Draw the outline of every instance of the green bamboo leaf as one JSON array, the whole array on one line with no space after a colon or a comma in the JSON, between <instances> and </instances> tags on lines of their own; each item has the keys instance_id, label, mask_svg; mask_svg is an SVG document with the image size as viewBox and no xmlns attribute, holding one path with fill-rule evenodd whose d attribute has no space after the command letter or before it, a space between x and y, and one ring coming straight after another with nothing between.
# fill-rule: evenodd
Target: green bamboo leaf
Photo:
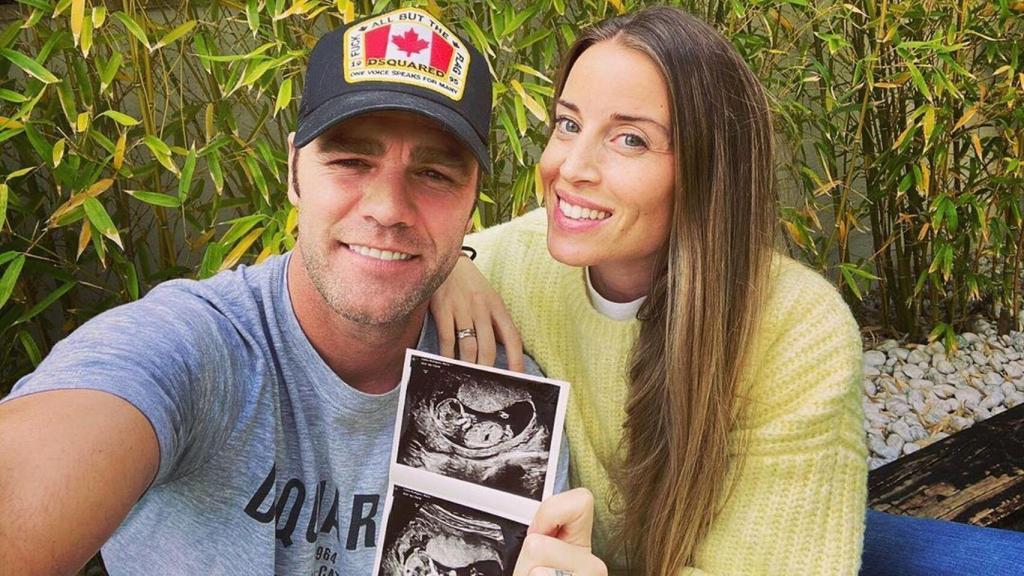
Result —
<instances>
[{"instance_id":1,"label":"green bamboo leaf","mask_svg":"<svg viewBox=\"0 0 1024 576\"><path fill-rule=\"evenodd\" d=\"M107 10L105 6L101 5L94 8L92 14L92 19L93 27L98 29L102 27L106 20Z\"/></svg>"},{"instance_id":2,"label":"green bamboo leaf","mask_svg":"<svg viewBox=\"0 0 1024 576\"><path fill-rule=\"evenodd\" d=\"M24 265L25 261L25 254L18 254L7 267L0 279L0 310L6 304L10 297Z\"/></svg>"},{"instance_id":3,"label":"green bamboo leaf","mask_svg":"<svg viewBox=\"0 0 1024 576\"><path fill-rule=\"evenodd\" d=\"M552 80L534 68L524 64L515 64L513 67L517 70L538 78L550 83L552 82Z\"/></svg>"},{"instance_id":4,"label":"green bamboo leaf","mask_svg":"<svg viewBox=\"0 0 1024 576\"><path fill-rule=\"evenodd\" d=\"M178 191L178 197L180 201L184 202L188 195L191 184L196 163L196 152L193 146L188 152L185 163L180 176Z\"/></svg>"},{"instance_id":5,"label":"green bamboo leaf","mask_svg":"<svg viewBox=\"0 0 1024 576\"><path fill-rule=\"evenodd\" d=\"M139 200L155 206L171 208L178 208L181 204L181 200L177 197L169 195L147 191L127 190L126 193Z\"/></svg>"},{"instance_id":6,"label":"green bamboo leaf","mask_svg":"<svg viewBox=\"0 0 1024 576\"><path fill-rule=\"evenodd\" d=\"M269 204L269 191L265 177L254 156L248 155L243 159L248 169L258 190L265 201Z\"/></svg>"},{"instance_id":7,"label":"green bamboo leaf","mask_svg":"<svg viewBox=\"0 0 1024 576\"><path fill-rule=\"evenodd\" d=\"M60 82L59 78L39 63L20 52L6 48L0 48L0 55L6 58L25 72L47 84Z\"/></svg>"},{"instance_id":8,"label":"green bamboo leaf","mask_svg":"<svg viewBox=\"0 0 1024 576\"><path fill-rule=\"evenodd\" d=\"M117 123L128 127L137 125L141 122L126 114L113 110L108 110L98 115L101 117L105 116L110 118Z\"/></svg>"},{"instance_id":9,"label":"green bamboo leaf","mask_svg":"<svg viewBox=\"0 0 1024 576\"><path fill-rule=\"evenodd\" d=\"M232 245L236 242L257 224L263 220L264 216L261 214L253 214L251 215L242 217L229 221L232 225L221 239L220 244L224 246Z\"/></svg>"},{"instance_id":10,"label":"green bamboo leaf","mask_svg":"<svg viewBox=\"0 0 1024 576\"><path fill-rule=\"evenodd\" d=\"M32 364L33 368L37 367L42 362L42 356L37 345L30 334L25 330L19 330L18 334L18 338L26 352L26 354Z\"/></svg>"},{"instance_id":11,"label":"green bamboo leaf","mask_svg":"<svg viewBox=\"0 0 1024 576\"><path fill-rule=\"evenodd\" d=\"M506 138L512 148L518 163L523 164L522 148L516 130L508 113L505 108L500 108L498 114L498 120L504 129Z\"/></svg>"},{"instance_id":12,"label":"green bamboo leaf","mask_svg":"<svg viewBox=\"0 0 1024 576\"><path fill-rule=\"evenodd\" d=\"M107 63L102 68L99 75L101 81L100 92L104 92L111 84L123 60L123 58L120 52L115 52Z\"/></svg>"},{"instance_id":13,"label":"green bamboo leaf","mask_svg":"<svg viewBox=\"0 0 1024 576\"><path fill-rule=\"evenodd\" d=\"M176 27L167 34L155 45L150 50L151 52L168 45L187 34L196 26L197 22L196 20L190 20Z\"/></svg>"},{"instance_id":14,"label":"green bamboo leaf","mask_svg":"<svg viewBox=\"0 0 1024 576\"><path fill-rule=\"evenodd\" d=\"M246 8L246 16L248 25L254 37L256 36L260 25L259 10L259 4L258 0L248 0Z\"/></svg>"},{"instance_id":15,"label":"green bamboo leaf","mask_svg":"<svg viewBox=\"0 0 1024 576\"><path fill-rule=\"evenodd\" d=\"M914 83L922 94L931 102L933 99L932 95L919 69L910 61L905 61L909 72Z\"/></svg>"},{"instance_id":16,"label":"green bamboo leaf","mask_svg":"<svg viewBox=\"0 0 1024 576\"><path fill-rule=\"evenodd\" d=\"M54 144L51 158L53 167L55 168L60 165L65 151L66 140L62 138L58 142Z\"/></svg>"},{"instance_id":17,"label":"green bamboo leaf","mask_svg":"<svg viewBox=\"0 0 1024 576\"><path fill-rule=\"evenodd\" d=\"M162 155L169 156L171 155L171 151L170 147L156 136L148 134L142 138L143 142L155 155Z\"/></svg>"},{"instance_id":18,"label":"green bamboo leaf","mask_svg":"<svg viewBox=\"0 0 1024 576\"><path fill-rule=\"evenodd\" d=\"M285 108L290 104L292 97L292 79L290 78L284 80L279 88L275 104L274 113L275 116L281 110Z\"/></svg>"},{"instance_id":19,"label":"green bamboo leaf","mask_svg":"<svg viewBox=\"0 0 1024 576\"><path fill-rule=\"evenodd\" d=\"M207 165L216 190L219 194L223 191L224 183L224 177L222 168L220 162L220 156L218 151L214 150L206 156Z\"/></svg>"},{"instance_id":20,"label":"green bamboo leaf","mask_svg":"<svg viewBox=\"0 0 1024 576\"><path fill-rule=\"evenodd\" d=\"M45 0L17 0L18 3L32 7L40 10L49 12L53 8L52 3L48 2Z\"/></svg>"},{"instance_id":21,"label":"green bamboo leaf","mask_svg":"<svg viewBox=\"0 0 1024 576\"><path fill-rule=\"evenodd\" d=\"M78 283L74 279L66 282L52 292L45 298L19 317L12 325L17 325L26 322L30 320L48 308Z\"/></svg>"},{"instance_id":22,"label":"green bamboo leaf","mask_svg":"<svg viewBox=\"0 0 1024 576\"><path fill-rule=\"evenodd\" d=\"M25 175L29 173L34 170L37 166L29 166L15 171L8 174L4 179L5 183L17 178Z\"/></svg>"},{"instance_id":23,"label":"green bamboo leaf","mask_svg":"<svg viewBox=\"0 0 1024 576\"><path fill-rule=\"evenodd\" d=\"M117 229L102 203L95 198L91 197L85 200L84 205L85 212L89 221L101 234L114 242L123 250L123 246Z\"/></svg>"},{"instance_id":24,"label":"green bamboo leaf","mask_svg":"<svg viewBox=\"0 0 1024 576\"><path fill-rule=\"evenodd\" d=\"M148 49L150 49L149 41L141 25L136 22L132 17L122 11L118 11L113 14L125 27L128 31Z\"/></svg>"},{"instance_id":25,"label":"green bamboo leaf","mask_svg":"<svg viewBox=\"0 0 1024 576\"><path fill-rule=\"evenodd\" d=\"M251 59L260 55L270 49L279 45L277 42L269 42L262 45L250 52L245 54L223 55L196 54L199 58L205 61L220 62L233 62Z\"/></svg>"},{"instance_id":26,"label":"green bamboo leaf","mask_svg":"<svg viewBox=\"0 0 1024 576\"><path fill-rule=\"evenodd\" d=\"M31 99L24 95L14 91L4 88L0 88L0 99L15 103L21 103L26 102Z\"/></svg>"}]
</instances>

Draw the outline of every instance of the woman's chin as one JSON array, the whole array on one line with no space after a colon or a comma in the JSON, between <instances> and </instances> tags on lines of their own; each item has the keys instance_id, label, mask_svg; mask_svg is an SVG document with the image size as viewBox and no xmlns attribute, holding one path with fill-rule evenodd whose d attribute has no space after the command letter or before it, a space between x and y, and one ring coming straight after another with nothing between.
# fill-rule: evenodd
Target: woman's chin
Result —
<instances>
[{"instance_id":1,"label":"woman's chin","mask_svg":"<svg viewBox=\"0 0 1024 576\"><path fill-rule=\"evenodd\" d=\"M556 238L549 234L547 244L550 255L557 261L568 266L579 267L584 267L593 265L595 260L593 250L588 247L581 247L572 242L564 242Z\"/></svg>"}]
</instances>

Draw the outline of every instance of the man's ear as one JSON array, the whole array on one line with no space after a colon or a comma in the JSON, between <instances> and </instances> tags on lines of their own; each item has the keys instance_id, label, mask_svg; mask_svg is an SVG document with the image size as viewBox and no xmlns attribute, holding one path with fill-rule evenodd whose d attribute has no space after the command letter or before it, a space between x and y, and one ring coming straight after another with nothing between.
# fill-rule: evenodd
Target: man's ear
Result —
<instances>
[{"instance_id":1,"label":"man's ear","mask_svg":"<svg viewBox=\"0 0 1024 576\"><path fill-rule=\"evenodd\" d=\"M288 198L292 205L298 207L299 203L299 194L294 185L297 176L294 172L296 168L295 161L296 150L294 146L294 132L290 132L288 136L288 160L287 164L288 168L287 178Z\"/></svg>"}]
</instances>

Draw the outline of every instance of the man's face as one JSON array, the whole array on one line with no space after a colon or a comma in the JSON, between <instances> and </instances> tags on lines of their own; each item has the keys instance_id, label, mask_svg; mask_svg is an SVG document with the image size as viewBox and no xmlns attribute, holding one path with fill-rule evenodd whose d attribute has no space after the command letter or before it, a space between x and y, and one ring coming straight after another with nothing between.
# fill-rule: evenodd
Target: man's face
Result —
<instances>
[{"instance_id":1,"label":"man's face","mask_svg":"<svg viewBox=\"0 0 1024 576\"><path fill-rule=\"evenodd\" d=\"M471 152L454 137L425 117L408 112L386 111L365 114L338 124L297 153L290 148L289 198L299 209L298 247L308 276L328 305L345 319L367 325L383 325L402 320L428 299L455 265L475 200L477 164Z\"/></svg>"}]
</instances>

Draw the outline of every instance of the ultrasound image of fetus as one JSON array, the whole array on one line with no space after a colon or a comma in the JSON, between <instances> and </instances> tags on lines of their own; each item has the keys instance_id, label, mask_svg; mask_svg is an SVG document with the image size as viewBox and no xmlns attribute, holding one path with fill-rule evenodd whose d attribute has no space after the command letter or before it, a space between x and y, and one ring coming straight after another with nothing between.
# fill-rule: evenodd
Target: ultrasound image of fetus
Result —
<instances>
[{"instance_id":1,"label":"ultrasound image of fetus","mask_svg":"<svg viewBox=\"0 0 1024 576\"><path fill-rule=\"evenodd\" d=\"M522 387L495 381L482 381L465 374L445 374L445 379L413 392L411 386L406 410L411 412L412 425L404 432L398 455L399 463L539 500L542 495L550 447L550 428L538 419L538 410L530 393Z\"/></svg>"},{"instance_id":2,"label":"ultrasound image of fetus","mask_svg":"<svg viewBox=\"0 0 1024 576\"><path fill-rule=\"evenodd\" d=\"M388 524L380 573L386 576L501 576L506 573L506 559L513 551L506 550L506 538L500 526L484 518L477 518L458 511L456 507L425 495L406 496L400 487L396 492L395 509Z\"/></svg>"}]
</instances>

